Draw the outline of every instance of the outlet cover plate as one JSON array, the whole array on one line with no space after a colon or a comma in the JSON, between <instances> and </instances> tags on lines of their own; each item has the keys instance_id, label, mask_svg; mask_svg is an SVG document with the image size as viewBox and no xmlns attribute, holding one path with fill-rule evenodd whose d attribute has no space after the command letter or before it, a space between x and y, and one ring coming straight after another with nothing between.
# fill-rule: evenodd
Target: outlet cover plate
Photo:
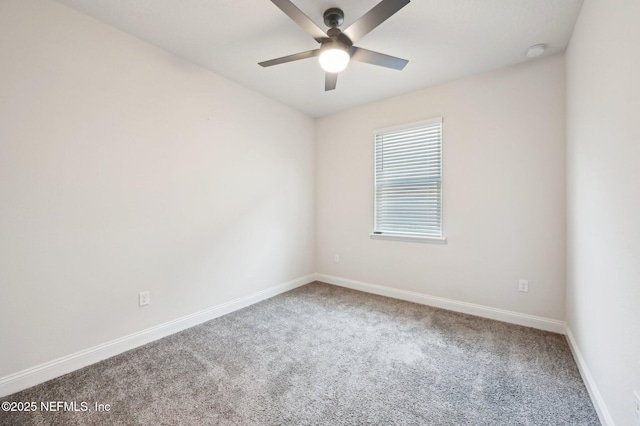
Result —
<instances>
[{"instance_id":1,"label":"outlet cover plate","mask_svg":"<svg viewBox=\"0 0 640 426\"><path fill-rule=\"evenodd\" d=\"M518 288L520 292L528 292L529 290L529 284L528 280L524 280L523 279L519 280L519 288Z\"/></svg>"},{"instance_id":2,"label":"outlet cover plate","mask_svg":"<svg viewBox=\"0 0 640 426\"><path fill-rule=\"evenodd\" d=\"M145 306L150 304L150 292L148 291L144 291L146 292L140 292L139 295L139 305L140 307Z\"/></svg>"}]
</instances>

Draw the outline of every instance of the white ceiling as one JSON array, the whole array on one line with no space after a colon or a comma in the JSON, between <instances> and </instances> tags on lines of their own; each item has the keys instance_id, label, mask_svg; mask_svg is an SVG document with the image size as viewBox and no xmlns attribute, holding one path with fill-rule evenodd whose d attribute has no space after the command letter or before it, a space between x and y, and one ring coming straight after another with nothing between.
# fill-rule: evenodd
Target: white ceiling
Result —
<instances>
[{"instance_id":1,"label":"white ceiling","mask_svg":"<svg viewBox=\"0 0 640 426\"><path fill-rule=\"evenodd\" d=\"M409 63L402 72L353 61L340 75L336 91L324 92L324 74L315 57L268 68L257 66L258 62L316 48L318 44L269 0L108 0L57 0L105 23L151 43L227 78L310 115L316 117L474 74L530 60L525 55L526 49L533 44L544 43L549 46L545 56L564 51L568 43L583 0L414 0L358 42L357 46L408 59ZM378 3L380 0L293 0L294 4L324 30L323 11L330 7L340 7L345 13L344 29Z\"/></svg>"}]
</instances>

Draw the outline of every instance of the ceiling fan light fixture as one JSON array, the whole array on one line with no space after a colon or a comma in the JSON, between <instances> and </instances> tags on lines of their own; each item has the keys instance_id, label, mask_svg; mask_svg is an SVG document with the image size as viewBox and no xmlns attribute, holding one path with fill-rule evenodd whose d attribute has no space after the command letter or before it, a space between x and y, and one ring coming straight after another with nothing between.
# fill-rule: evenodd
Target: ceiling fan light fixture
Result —
<instances>
[{"instance_id":1,"label":"ceiling fan light fixture","mask_svg":"<svg viewBox=\"0 0 640 426\"><path fill-rule=\"evenodd\" d=\"M322 29L307 16L290 0L271 0L276 6L290 18L319 44L320 48L285 56L267 61L259 62L259 66L266 67L296 61L313 57L319 57L319 63L325 72L325 92L335 90L339 73L347 67L351 59L361 62L398 70L402 70L408 62L407 60L354 46L357 41L380 25L409 3L411 0L382 0L343 31L338 28L344 23L344 14L342 10L336 7L329 8L323 13L324 22L329 28L326 32Z\"/></svg>"},{"instance_id":2,"label":"ceiling fan light fixture","mask_svg":"<svg viewBox=\"0 0 640 426\"><path fill-rule=\"evenodd\" d=\"M322 47L319 57L319 62L323 70L330 73L338 73L345 70L350 60L350 56L345 46L343 46L339 43L335 43L329 43Z\"/></svg>"}]
</instances>

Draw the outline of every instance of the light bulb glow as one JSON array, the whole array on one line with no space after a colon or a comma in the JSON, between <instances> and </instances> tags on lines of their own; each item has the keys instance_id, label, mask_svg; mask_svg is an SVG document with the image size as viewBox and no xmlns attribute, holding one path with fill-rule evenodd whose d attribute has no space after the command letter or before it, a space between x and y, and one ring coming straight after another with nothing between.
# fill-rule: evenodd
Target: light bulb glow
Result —
<instances>
[{"instance_id":1,"label":"light bulb glow","mask_svg":"<svg viewBox=\"0 0 640 426\"><path fill-rule=\"evenodd\" d=\"M326 72L333 73L337 73L343 71L347 66L349 62L350 57L346 50L342 48L333 46L322 51L319 57L319 62L321 66Z\"/></svg>"}]
</instances>

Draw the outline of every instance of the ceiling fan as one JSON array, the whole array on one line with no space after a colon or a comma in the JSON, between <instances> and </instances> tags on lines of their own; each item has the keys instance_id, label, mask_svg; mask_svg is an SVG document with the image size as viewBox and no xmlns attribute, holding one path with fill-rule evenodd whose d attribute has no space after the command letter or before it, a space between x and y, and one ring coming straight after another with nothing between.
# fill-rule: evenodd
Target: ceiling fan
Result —
<instances>
[{"instance_id":1,"label":"ceiling fan","mask_svg":"<svg viewBox=\"0 0 640 426\"><path fill-rule=\"evenodd\" d=\"M262 67L266 67L318 56L321 67L325 70L325 91L335 90L338 74L346 68L350 60L362 62L399 70L403 69L409 61L407 60L354 46L355 43L410 2L410 0L383 0L343 31L338 28L344 21L344 12L338 8L331 8L326 10L323 15L325 24L330 27L326 33L289 0L270 0L306 32L320 44L320 48L290 55L259 63Z\"/></svg>"}]
</instances>

